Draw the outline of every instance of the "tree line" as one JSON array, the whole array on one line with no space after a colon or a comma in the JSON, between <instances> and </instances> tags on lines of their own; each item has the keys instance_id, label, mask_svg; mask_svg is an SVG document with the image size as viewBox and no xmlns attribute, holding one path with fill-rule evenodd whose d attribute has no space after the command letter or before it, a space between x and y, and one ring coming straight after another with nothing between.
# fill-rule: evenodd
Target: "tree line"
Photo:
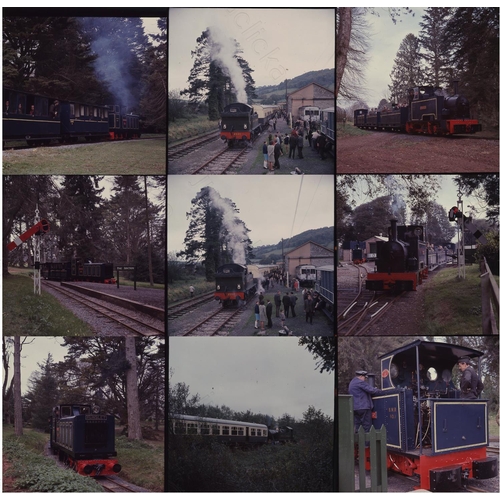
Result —
<instances>
[{"instance_id":1,"label":"tree line","mask_svg":"<svg viewBox=\"0 0 500 500\"><path fill-rule=\"evenodd\" d=\"M137 265L137 279L152 283L165 283L165 257L166 229L165 206L166 176L117 176L112 178L111 194L105 196L102 176L27 176L4 176L3 215L3 240L5 249L7 243L34 225L35 211L38 207L40 217L49 220L51 230L42 236L42 262L53 262L67 261L75 257L94 262L112 262L119 265ZM3 253L3 276L9 275L8 266L32 267L33 263L33 241L29 239L13 251Z\"/></svg>"},{"instance_id":2,"label":"tree line","mask_svg":"<svg viewBox=\"0 0 500 500\"><path fill-rule=\"evenodd\" d=\"M158 20L159 35L152 35L154 43L149 41L140 18L132 17L100 17L96 18L68 17L35 17L9 16L7 11L3 18L3 86L65 100L74 100L95 105L116 104L127 107L127 112L139 113L144 126L154 132L166 133L167 18L163 17Z\"/></svg>"}]
</instances>

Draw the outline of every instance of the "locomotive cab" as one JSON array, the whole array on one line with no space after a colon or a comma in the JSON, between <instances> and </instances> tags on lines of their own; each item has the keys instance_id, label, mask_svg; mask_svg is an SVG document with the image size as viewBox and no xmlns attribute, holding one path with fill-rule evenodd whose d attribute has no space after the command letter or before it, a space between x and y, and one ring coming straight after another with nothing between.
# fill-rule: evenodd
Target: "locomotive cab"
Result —
<instances>
[{"instance_id":1,"label":"locomotive cab","mask_svg":"<svg viewBox=\"0 0 500 500\"><path fill-rule=\"evenodd\" d=\"M387 467L396 471L411 476L419 474L421 488L433 491L448 491L461 488L462 480L470 476L479 479L495 477L497 473L497 458L486 456L486 448L489 442L488 425L488 401L484 399L460 399L460 393L453 383L453 369L460 357L465 356L477 359L479 377L480 373L479 359L483 352L457 345L418 340L380 356L382 395L373 397L374 413L373 425L377 430L384 424L387 432Z\"/></svg>"}]
</instances>

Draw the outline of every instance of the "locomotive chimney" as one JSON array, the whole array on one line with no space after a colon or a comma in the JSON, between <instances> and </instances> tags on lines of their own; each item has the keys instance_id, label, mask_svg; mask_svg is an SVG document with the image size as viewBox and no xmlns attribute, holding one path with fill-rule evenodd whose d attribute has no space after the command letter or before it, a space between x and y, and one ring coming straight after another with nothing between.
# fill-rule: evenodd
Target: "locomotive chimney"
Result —
<instances>
[{"instance_id":1,"label":"locomotive chimney","mask_svg":"<svg viewBox=\"0 0 500 500\"><path fill-rule=\"evenodd\" d=\"M396 241L397 239L397 218L396 220L395 218L390 220L391 226L390 232L390 236L389 240L392 241Z\"/></svg>"},{"instance_id":2,"label":"locomotive chimney","mask_svg":"<svg viewBox=\"0 0 500 500\"><path fill-rule=\"evenodd\" d=\"M458 80L454 80L453 83L454 95L458 95L458 85L459 81Z\"/></svg>"}]
</instances>

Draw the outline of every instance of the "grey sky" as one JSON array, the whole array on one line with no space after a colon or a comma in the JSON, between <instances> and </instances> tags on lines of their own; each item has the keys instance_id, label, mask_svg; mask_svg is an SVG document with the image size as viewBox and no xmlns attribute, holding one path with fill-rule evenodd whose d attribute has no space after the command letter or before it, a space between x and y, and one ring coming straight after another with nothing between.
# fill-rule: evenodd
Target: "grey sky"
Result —
<instances>
[{"instance_id":1,"label":"grey sky","mask_svg":"<svg viewBox=\"0 0 500 500\"><path fill-rule=\"evenodd\" d=\"M333 176L243 176L201 176L178 175L168 177L168 192L167 223L168 231L167 244L168 252L183 250L183 243L189 223L185 215L192 207L191 201L203 186L211 185L223 198L230 198L240 210L239 217L243 220L250 231L250 236L254 247L276 243L306 230L334 226ZM298 198L297 214L293 223Z\"/></svg>"},{"instance_id":2,"label":"grey sky","mask_svg":"<svg viewBox=\"0 0 500 500\"><path fill-rule=\"evenodd\" d=\"M370 107L377 107L381 99L390 97L388 86L391 82L390 76L399 47L405 36L411 33L417 36L420 30L421 17L424 13L424 8L411 8L415 15L401 13L401 16L397 18L397 24L393 23L387 8L375 8L375 14L369 13L364 14L371 27L369 31L370 47L368 54L368 63L364 71L366 93L362 96Z\"/></svg>"},{"instance_id":3,"label":"grey sky","mask_svg":"<svg viewBox=\"0 0 500 500\"><path fill-rule=\"evenodd\" d=\"M309 71L334 68L334 9L234 9L214 8L206 9L184 8L171 8L169 12L169 90L187 88L187 81L194 61L191 57L191 51L197 47L196 40L208 26L221 27L227 35L237 40L243 52L242 56L254 71L252 75L257 86L278 84L288 78L293 78Z\"/></svg>"},{"instance_id":4,"label":"grey sky","mask_svg":"<svg viewBox=\"0 0 500 500\"><path fill-rule=\"evenodd\" d=\"M189 386L191 395L199 394L203 404L220 406L225 405L236 411L250 410L256 413L266 413L277 418L287 413L299 420L310 405L333 418L333 374L320 373L313 356L302 346L298 345L299 338L197 338L192 339L188 338L169 338L169 365L173 372L171 383L183 382Z\"/></svg>"}]
</instances>

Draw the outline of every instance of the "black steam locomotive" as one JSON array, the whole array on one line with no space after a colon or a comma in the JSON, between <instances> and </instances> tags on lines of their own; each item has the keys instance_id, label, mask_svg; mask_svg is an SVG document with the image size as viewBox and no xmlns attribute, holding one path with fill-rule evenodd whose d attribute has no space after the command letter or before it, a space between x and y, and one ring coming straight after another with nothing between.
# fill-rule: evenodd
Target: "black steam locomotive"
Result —
<instances>
[{"instance_id":1,"label":"black steam locomotive","mask_svg":"<svg viewBox=\"0 0 500 500\"><path fill-rule=\"evenodd\" d=\"M115 105L93 105L76 101L62 100L21 91L4 88L3 93L4 102L3 115L3 141L11 141L26 140L29 146L48 145L52 140L69 143L77 142L81 138L91 142L103 139L130 139L141 135L138 115L126 113L125 109Z\"/></svg>"},{"instance_id":2,"label":"black steam locomotive","mask_svg":"<svg viewBox=\"0 0 500 500\"><path fill-rule=\"evenodd\" d=\"M367 109L357 109L354 113L354 125L360 128L391 131L405 131L409 133L419 133L431 135L444 135L471 134L482 131L482 127L477 120L471 118L470 107L467 98L458 94L458 84L454 81L454 96L446 97L441 89L431 86L421 86L408 89L408 105L372 112Z\"/></svg>"},{"instance_id":3,"label":"black steam locomotive","mask_svg":"<svg viewBox=\"0 0 500 500\"><path fill-rule=\"evenodd\" d=\"M50 448L53 454L57 454L60 461L66 463L81 475L92 476L105 476L117 474L122 469L116 458L117 454L115 447L115 424L113 416L100 414L99 408L84 404L61 404L53 408L50 420Z\"/></svg>"},{"instance_id":4,"label":"black steam locomotive","mask_svg":"<svg viewBox=\"0 0 500 500\"><path fill-rule=\"evenodd\" d=\"M219 267L215 275L216 285L216 290L214 295L215 299L221 303L223 307L227 307L231 305L235 305L239 306L241 302L245 301L249 298L254 295L257 289L257 280L253 278L253 274L249 272L246 266L234 263L226 264Z\"/></svg>"},{"instance_id":5,"label":"black steam locomotive","mask_svg":"<svg viewBox=\"0 0 500 500\"><path fill-rule=\"evenodd\" d=\"M221 139L231 147L236 143L240 143L244 145L253 142L258 135L267 129L270 120L274 115L278 107L270 105L269 106L257 105L253 107L243 103L233 103L226 106L220 114L221 118Z\"/></svg>"},{"instance_id":6,"label":"black steam locomotive","mask_svg":"<svg viewBox=\"0 0 500 500\"><path fill-rule=\"evenodd\" d=\"M373 397L373 425L377 430L384 424L387 434L387 468L409 476L420 475L420 487L432 491L448 491L461 488L462 482L468 478L486 479L498 476L498 458L486 455L489 441L488 422L488 400L482 399L460 399L460 391L455 388L452 379L452 371L459 358L466 356L477 361L477 372L480 377L480 359L482 352L458 345L418 340L380 356L382 395Z\"/></svg>"},{"instance_id":7,"label":"black steam locomotive","mask_svg":"<svg viewBox=\"0 0 500 500\"><path fill-rule=\"evenodd\" d=\"M116 283L113 272L113 263L100 263L84 262L82 258L77 258L70 261L60 262L49 262L41 264L41 274L43 279L54 281L78 281L108 283Z\"/></svg>"}]
</instances>

